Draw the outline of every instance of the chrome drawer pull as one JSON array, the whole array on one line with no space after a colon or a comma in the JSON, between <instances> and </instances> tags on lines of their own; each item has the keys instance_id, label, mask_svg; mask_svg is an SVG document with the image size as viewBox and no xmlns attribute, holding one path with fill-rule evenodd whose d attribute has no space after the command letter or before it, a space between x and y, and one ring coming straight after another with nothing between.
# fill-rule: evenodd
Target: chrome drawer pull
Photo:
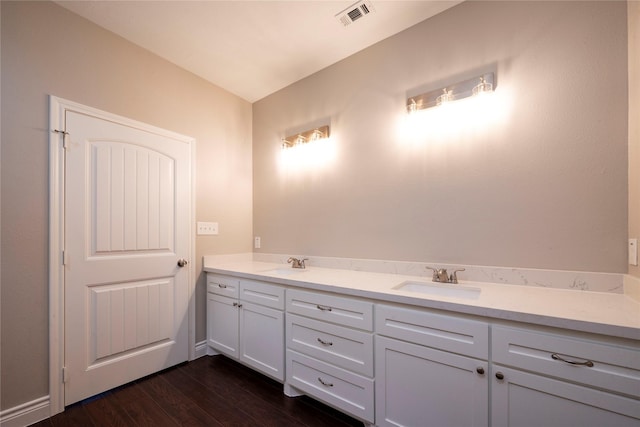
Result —
<instances>
[{"instance_id":1,"label":"chrome drawer pull","mask_svg":"<svg viewBox=\"0 0 640 427\"><path fill-rule=\"evenodd\" d=\"M318 381L323 385L327 387L333 387L333 383L328 383L324 381L319 377L318 376Z\"/></svg>"},{"instance_id":2,"label":"chrome drawer pull","mask_svg":"<svg viewBox=\"0 0 640 427\"><path fill-rule=\"evenodd\" d=\"M222 284L218 284L218 287L223 289L227 288L227 285Z\"/></svg>"},{"instance_id":3,"label":"chrome drawer pull","mask_svg":"<svg viewBox=\"0 0 640 427\"><path fill-rule=\"evenodd\" d=\"M318 304L317 306L316 304L317 309L324 311L332 311L332 308L327 306L323 306Z\"/></svg>"},{"instance_id":4,"label":"chrome drawer pull","mask_svg":"<svg viewBox=\"0 0 640 427\"><path fill-rule=\"evenodd\" d=\"M551 355L552 359L564 362L572 365L581 366L593 367L594 365L593 361L588 360L584 362L578 362L564 359L561 357L556 353L555 353Z\"/></svg>"},{"instance_id":5,"label":"chrome drawer pull","mask_svg":"<svg viewBox=\"0 0 640 427\"><path fill-rule=\"evenodd\" d=\"M323 345L328 346L332 346L333 344L333 343L329 341L325 341L320 338L317 338L317 341Z\"/></svg>"}]
</instances>

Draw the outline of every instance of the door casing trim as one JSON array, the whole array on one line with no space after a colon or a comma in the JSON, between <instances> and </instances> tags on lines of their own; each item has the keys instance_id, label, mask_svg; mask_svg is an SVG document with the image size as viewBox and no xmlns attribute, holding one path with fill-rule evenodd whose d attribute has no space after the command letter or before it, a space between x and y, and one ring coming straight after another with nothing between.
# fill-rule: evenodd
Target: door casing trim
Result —
<instances>
[{"instance_id":1,"label":"door casing trim","mask_svg":"<svg viewBox=\"0 0 640 427\"><path fill-rule=\"evenodd\" d=\"M188 300L188 355L190 361L196 358L195 330L195 238L195 188L196 143L195 139L144 123L50 95L49 100L49 279L49 380L50 416L64 411L64 384L63 380L64 356L64 271L62 255L64 248L64 217L64 178L65 174L64 153L64 134L56 131L65 131L65 111L71 111L88 115L175 139L188 145L190 150L190 199L188 216L190 223L188 251Z\"/></svg>"}]
</instances>

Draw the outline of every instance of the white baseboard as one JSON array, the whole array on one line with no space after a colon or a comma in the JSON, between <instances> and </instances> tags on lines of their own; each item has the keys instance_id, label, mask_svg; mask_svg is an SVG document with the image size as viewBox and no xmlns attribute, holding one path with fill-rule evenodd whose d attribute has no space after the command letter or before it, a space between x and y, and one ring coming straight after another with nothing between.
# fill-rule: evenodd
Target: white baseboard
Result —
<instances>
[{"instance_id":1,"label":"white baseboard","mask_svg":"<svg viewBox=\"0 0 640 427\"><path fill-rule=\"evenodd\" d=\"M24 403L15 407L0 412L0 427L22 427L30 425L50 417L50 404L49 395Z\"/></svg>"},{"instance_id":2,"label":"white baseboard","mask_svg":"<svg viewBox=\"0 0 640 427\"><path fill-rule=\"evenodd\" d=\"M196 343L195 350L194 360L207 355L208 353L208 348L206 340Z\"/></svg>"}]
</instances>

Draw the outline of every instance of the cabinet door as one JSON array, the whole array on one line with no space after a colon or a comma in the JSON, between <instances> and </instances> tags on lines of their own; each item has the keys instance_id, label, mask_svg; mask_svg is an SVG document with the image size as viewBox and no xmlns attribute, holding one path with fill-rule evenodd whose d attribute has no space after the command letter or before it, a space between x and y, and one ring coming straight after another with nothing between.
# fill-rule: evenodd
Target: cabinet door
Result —
<instances>
[{"instance_id":1,"label":"cabinet door","mask_svg":"<svg viewBox=\"0 0 640 427\"><path fill-rule=\"evenodd\" d=\"M457 427L461 426L476 427L488 425L488 362L474 359L445 352L409 343L378 336L376 340L375 354L376 358L375 370L376 374L376 426L420 426Z\"/></svg>"},{"instance_id":2,"label":"cabinet door","mask_svg":"<svg viewBox=\"0 0 640 427\"><path fill-rule=\"evenodd\" d=\"M208 293L207 306L207 339L208 345L220 352L235 358L239 357L238 337L239 325L238 304L237 300Z\"/></svg>"},{"instance_id":3,"label":"cabinet door","mask_svg":"<svg viewBox=\"0 0 640 427\"><path fill-rule=\"evenodd\" d=\"M640 401L578 385L516 370L494 365L492 384L492 427L536 427L540 426L551 427L597 427L608 426L623 427L640 425Z\"/></svg>"},{"instance_id":4,"label":"cabinet door","mask_svg":"<svg viewBox=\"0 0 640 427\"><path fill-rule=\"evenodd\" d=\"M284 381L284 312L243 301L240 311L240 360L244 363L277 380Z\"/></svg>"}]
</instances>

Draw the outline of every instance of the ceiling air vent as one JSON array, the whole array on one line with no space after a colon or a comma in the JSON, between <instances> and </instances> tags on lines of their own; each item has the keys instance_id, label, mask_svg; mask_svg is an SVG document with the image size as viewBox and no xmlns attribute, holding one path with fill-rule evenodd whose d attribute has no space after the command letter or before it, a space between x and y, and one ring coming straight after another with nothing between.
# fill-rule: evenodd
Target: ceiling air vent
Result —
<instances>
[{"instance_id":1,"label":"ceiling air vent","mask_svg":"<svg viewBox=\"0 0 640 427\"><path fill-rule=\"evenodd\" d=\"M367 15L375 10L371 1L365 0L364 1L360 1L352 5L339 13L335 16L345 27L349 25L359 19Z\"/></svg>"}]
</instances>

